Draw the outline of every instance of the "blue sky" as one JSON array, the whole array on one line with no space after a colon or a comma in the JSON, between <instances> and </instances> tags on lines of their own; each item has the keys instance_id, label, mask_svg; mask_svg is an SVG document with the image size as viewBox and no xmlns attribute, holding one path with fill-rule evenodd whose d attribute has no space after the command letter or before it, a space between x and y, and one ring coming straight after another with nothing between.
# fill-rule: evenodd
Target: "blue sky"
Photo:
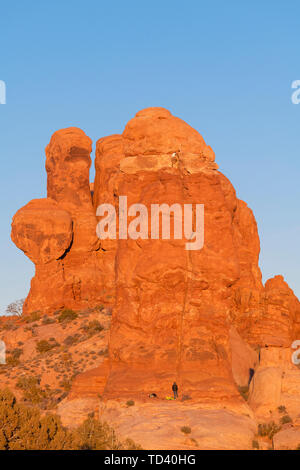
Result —
<instances>
[{"instance_id":1,"label":"blue sky","mask_svg":"<svg viewBox=\"0 0 300 470\"><path fill-rule=\"evenodd\" d=\"M34 270L32 263L10 242L10 225L13 214L30 200L46 196L46 174L44 168L44 149L54 131L69 126L79 126L95 141L102 136L122 132L125 124L140 109L151 106L165 107L197 129L214 149L220 169L233 183L240 198L246 201L255 213L261 240L260 264L264 279L282 273L296 293L300 295L299 271L300 259L298 243L300 236L299 208L300 184L299 140L300 106L291 103L292 82L300 78L299 48L300 24L300 3L296 1L208 1L98 1L17 1L1 2L0 21L0 79L7 83L7 105L0 105L1 210L0 255L0 314L9 302L27 295Z\"/></svg>"}]
</instances>

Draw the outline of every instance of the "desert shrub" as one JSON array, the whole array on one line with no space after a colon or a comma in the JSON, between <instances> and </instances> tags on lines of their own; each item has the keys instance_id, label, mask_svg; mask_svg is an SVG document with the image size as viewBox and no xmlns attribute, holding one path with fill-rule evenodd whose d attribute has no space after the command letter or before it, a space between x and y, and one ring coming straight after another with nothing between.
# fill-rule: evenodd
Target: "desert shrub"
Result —
<instances>
[{"instance_id":1,"label":"desert shrub","mask_svg":"<svg viewBox=\"0 0 300 470\"><path fill-rule=\"evenodd\" d=\"M70 380L65 379L59 383L59 386L63 388L66 391L70 391L71 389L72 384Z\"/></svg>"},{"instance_id":2,"label":"desert shrub","mask_svg":"<svg viewBox=\"0 0 300 470\"><path fill-rule=\"evenodd\" d=\"M16 348L11 351L7 351L7 353L9 353L6 359L6 361L7 365L14 366L16 366L20 364L20 360L19 359L23 351L23 350L19 348Z\"/></svg>"},{"instance_id":3,"label":"desert shrub","mask_svg":"<svg viewBox=\"0 0 300 470\"><path fill-rule=\"evenodd\" d=\"M74 440L76 447L82 450L118 450L126 447L126 440L122 446L122 444L117 438L115 433L113 429L109 427L106 423L102 423L91 417L88 417L84 422L74 433Z\"/></svg>"},{"instance_id":4,"label":"desert shrub","mask_svg":"<svg viewBox=\"0 0 300 470\"><path fill-rule=\"evenodd\" d=\"M19 359L23 351L21 348L16 348L11 351L11 355L17 359Z\"/></svg>"},{"instance_id":5,"label":"desert shrub","mask_svg":"<svg viewBox=\"0 0 300 470\"><path fill-rule=\"evenodd\" d=\"M286 413L286 411L287 411L285 406L282 405L278 407L278 412L281 413Z\"/></svg>"},{"instance_id":6,"label":"desert shrub","mask_svg":"<svg viewBox=\"0 0 300 470\"><path fill-rule=\"evenodd\" d=\"M188 426L185 426L181 427L181 432L185 434L190 434L191 432L191 428Z\"/></svg>"},{"instance_id":7,"label":"desert shrub","mask_svg":"<svg viewBox=\"0 0 300 470\"><path fill-rule=\"evenodd\" d=\"M75 336L69 336L65 338L63 342L65 346L71 346L75 344L77 340Z\"/></svg>"},{"instance_id":8,"label":"desert shrub","mask_svg":"<svg viewBox=\"0 0 300 470\"><path fill-rule=\"evenodd\" d=\"M12 356L8 356L6 359L6 364L9 366L14 367L19 365L20 363L19 359L16 358Z\"/></svg>"},{"instance_id":9,"label":"desert shrub","mask_svg":"<svg viewBox=\"0 0 300 470\"><path fill-rule=\"evenodd\" d=\"M197 447L199 447L199 444L197 440L193 438L190 438L190 441Z\"/></svg>"},{"instance_id":10,"label":"desert shrub","mask_svg":"<svg viewBox=\"0 0 300 470\"><path fill-rule=\"evenodd\" d=\"M84 330L86 332L91 335L95 334L104 330L104 326L97 320L92 320L87 324L82 327Z\"/></svg>"},{"instance_id":11,"label":"desert shrub","mask_svg":"<svg viewBox=\"0 0 300 470\"><path fill-rule=\"evenodd\" d=\"M108 357L108 348L105 348L105 349L98 352L98 355L102 356L102 355L106 357L107 355Z\"/></svg>"},{"instance_id":12,"label":"desert shrub","mask_svg":"<svg viewBox=\"0 0 300 470\"><path fill-rule=\"evenodd\" d=\"M118 439L115 432L107 423L103 423L97 420L91 415L73 432L73 445L80 450L141 450L142 448L129 438L122 442Z\"/></svg>"},{"instance_id":13,"label":"desert shrub","mask_svg":"<svg viewBox=\"0 0 300 470\"><path fill-rule=\"evenodd\" d=\"M128 438L124 440L126 441L120 442L119 443L119 449L122 450L143 450L142 446L138 444L135 443L132 439Z\"/></svg>"},{"instance_id":14,"label":"desert shrub","mask_svg":"<svg viewBox=\"0 0 300 470\"><path fill-rule=\"evenodd\" d=\"M126 403L126 404L129 408L129 406L134 406L135 404L136 403L132 400L128 400Z\"/></svg>"},{"instance_id":15,"label":"desert shrub","mask_svg":"<svg viewBox=\"0 0 300 470\"><path fill-rule=\"evenodd\" d=\"M63 310L62 310L58 317L58 321L61 323L66 323L75 320L78 316L78 314L72 310L70 309L65 309Z\"/></svg>"},{"instance_id":16,"label":"desert shrub","mask_svg":"<svg viewBox=\"0 0 300 470\"><path fill-rule=\"evenodd\" d=\"M54 415L48 415L41 417L39 410L35 408L18 404L16 399L12 393L7 390L0 390L0 450L55 450L72 448L72 434L63 428L59 417Z\"/></svg>"},{"instance_id":17,"label":"desert shrub","mask_svg":"<svg viewBox=\"0 0 300 470\"><path fill-rule=\"evenodd\" d=\"M16 388L17 387L23 391L23 397L25 401L28 401L34 404L38 404L39 403L44 399L46 398L46 392L40 388L40 380L36 377L30 376L21 376L16 384Z\"/></svg>"},{"instance_id":18,"label":"desert shrub","mask_svg":"<svg viewBox=\"0 0 300 470\"><path fill-rule=\"evenodd\" d=\"M69 431L63 427L59 417L53 414L47 414L42 417L38 408L23 405L18 403L14 395L8 389L0 390L0 450L119 450L141 450L140 446L136 444L130 439L120 442L113 429L109 427L106 423L102 423L91 416L86 419L83 424L73 431Z\"/></svg>"},{"instance_id":19,"label":"desert shrub","mask_svg":"<svg viewBox=\"0 0 300 470\"><path fill-rule=\"evenodd\" d=\"M51 324L55 323L55 320L54 319L49 317L46 314L43 318L42 323L44 325Z\"/></svg>"},{"instance_id":20,"label":"desert shrub","mask_svg":"<svg viewBox=\"0 0 300 470\"><path fill-rule=\"evenodd\" d=\"M62 360L65 365L68 363L70 363L72 360L72 355L69 353L64 353L62 356Z\"/></svg>"},{"instance_id":21,"label":"desert shrub","mask_svg":"<svg viewBox=\"0 0 300 470\"><path fill-rule=\"evenodd\" d=\"M239 392L246 402L248 400L249 392L249 387L247 386L239 386L238 388Z\"/></svg>"},{"instance_id":22,"label":"desert shrub","mask_svg":"<svg viewBox=\"0 0 300 470\"><path fill-rule=\"evenodd\" d=\"M259 449L259 444L257 440L253 440L252 443L252 448L255 449Z\"/></svg>"},{"instance_id":23,"label":"desert shrub","mask_svg":"<svg viewBox=\"0 0 300 470\"><path fill-rule=\"evenodd\" d=\"M35 312L31 312L26 318L26 322L29 323L35 322L40 320L41 318L41 312L39 311L33 311Z\"/></svg>"},{"instance_id":24,"label":"desert shrub","mask_svg":"<svg viewBox=\"0 0 300 470\"><path fill-rule=\"evenodd\" d=\"M17 329L17 326L14 321L6 321L8 322L4 323L3 328L4 330L8 331L12 331Z\"/></svg>"},{"instance_id":25,"label":"desert shrub","mask_svg":"<svg viewBox=\"0 0 300 470\"><path fill-rule=\"evenodd\" d=\"M287 415L282 416L281 420L280 418L280 422L283 426L283 424L292 423L292 420L290 416L286 414Z\"/></svg>"},{"instance_id":26,"label":"desert shrub","mask_svg":"<svg viewBox=\"0 0 300 470\"><path fill-rule=\"evenodd\" d=\"M37 352L41 353L45 353L49 351L55 347L59 346L58 345L55 341L55 343L52 342L52 343L46 340L41 340L37 342L36 347Z\"/></svg>"},{"instance_id":27,"label":"desert shrub","mask_svg":"<svg viewBox=\"0 0 300 470\"><path fill-rule=\"evenodd\" d=\"M273 420L272 422L268 423L259 424L258 427L258 435L263 437L266 436L270 439L272 439L275 434L280 431L281 428L282 427L275 424Z\"/></svg>"}]
</instances>

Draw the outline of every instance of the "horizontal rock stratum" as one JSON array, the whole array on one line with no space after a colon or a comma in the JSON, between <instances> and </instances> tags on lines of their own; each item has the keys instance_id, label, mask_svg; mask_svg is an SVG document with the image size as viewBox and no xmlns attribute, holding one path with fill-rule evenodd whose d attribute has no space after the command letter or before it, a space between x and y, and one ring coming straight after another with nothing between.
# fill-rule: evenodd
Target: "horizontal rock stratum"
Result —
<instances>
[{"instance_id":1,"label":"horizontal rock stratum","mask_svg":"<svg viewBox=\"0 0 300 470\"><path fill-rule=\"evenodd\" d=\"M259 361L258 349L267 347L289 348L294 339L300 339L300 309L298 300L280 275L263 284L259 264L260 243L254 215L246 203L238 199L231 183L218 169L213 151L198 132L164 108L149 108L139 112L126 126L123 134L101 138L97 143L95 164L96 172L94 184L89 181L91 141L82 130L75 128L64 129L54 133L46 150L47 198L32 201L17 212L12 222L12 240L35 264L36 270L24 308L24 315L37 310L50 313L65 307L80 310L92 308L100 304L113 307L109 346L109 358L98 368L79 376L74 382L70 397L102 395L107 398L145 396L152 392L163 395L170 394L170 384L176 379L181 393L204 403L215 401L244 406L236 385L248 385L249 368L255 368ZM96 234L96 208L104 202L117 206L121 195L127 195L128 205L140 203L150 209L151 204L204 204L205 241L203 249L196 251L184 250L185 240L99 239Z\"/></svg>"}]
</instances>

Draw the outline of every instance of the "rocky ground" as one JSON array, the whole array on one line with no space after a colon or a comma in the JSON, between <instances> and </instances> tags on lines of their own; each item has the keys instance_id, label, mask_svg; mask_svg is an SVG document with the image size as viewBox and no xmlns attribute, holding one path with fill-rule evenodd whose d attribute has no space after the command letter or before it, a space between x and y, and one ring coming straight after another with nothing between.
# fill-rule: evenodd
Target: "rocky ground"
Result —
<instances>
[{"instance_id":1,"label":"rocky ground","mask_svg":"<svg viewBox=\"0 0 300 470\"><path fill-rule=\"evenodd\" d=\"M77 375L94 368L100 365L108 354L108 335L111 318L111 310L100 307L88 312L79 312L63 317L61 311L51 316L42 315L38 312L28 317L13 320L6 317L0 324L0 334L6 345L6 365L0 364L0 388L7 387L15 391L16 395L21 398L30 384L22 383L24 378L31 383L31 387L36 389L36 397L32 400L45 409L55 408L60 401L66 397L70 390L74 379Z\"/></svg>"},{"instance_id":2,"label":"rocky ground","mask_svg":"<svg viewBox=\"0 0 300 470\"><path fill-rule=\"evenodd\" d=\"M7 364L0 365L0 388L9 387L25 404L38 406L45 413L50 410L59 414L64 425L69 428L77 427L91 413L112 426L121 438L130 438L146 449L297 449L300 443L300 370L289 361L291 350L280 348L265 348L260 351L260 360L256 365L256 370L249 388L235 385L240 394L239 400L207 400L202 402L192 397L184 397L180 392L178 401L169 400L163 395L151 398L146 394L129 394L127 398L107 399L101 395L102 384L98 387L99 373L107 360L111 309L100 307L90 311L80 312L60 311L51 316L36 313L24 318L9 317L1 318L0 333L7 346ZM233 372L238 382L243 375L243 370L248 368L250 358L256 359L256 352L242 340L236 331L232 331Z\"/></svg>"}]
</instances>

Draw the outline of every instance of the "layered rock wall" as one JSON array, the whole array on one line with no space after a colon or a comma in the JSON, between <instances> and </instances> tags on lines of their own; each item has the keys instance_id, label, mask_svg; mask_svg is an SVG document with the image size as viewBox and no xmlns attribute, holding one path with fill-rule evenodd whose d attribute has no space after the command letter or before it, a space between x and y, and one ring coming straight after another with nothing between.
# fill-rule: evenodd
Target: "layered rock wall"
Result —
<instances>
[{"instance_id":1,"label":"layered rock wall","mask_svg":"<svg viewBox=\"0 0 300 470\"><path fill-rule=\"evenodd\" d=\"M300 315L299 302L280 275L270 280L263 286L258 262L260 246L255 217L244 201L238 199L231 183L218 169L213 152L198 132L163 108L149 108L138 113L126 126L123 134L102 138L97 142L95 163L96 173L94 185L90 186L89 177L91 141L80 129L72 128L55 132L46 150L47 198L30 202L15 215L12 226L12 239L36 265L36 273L24 309L24 314L37 310L51 312L64 307L87 309L105 303L113 305L113 312L108 359L103 366L92 372L91 397L98 392L108 397L143 395L153 392L163 395L170 393L170 382L177 381L181 394L203 401L240 401L237 386L247 384L247 368L256 367L259 349L267 346L287 348L300 332ZM96 236L97 208L101 203L111 203L120 212L119 199L126 195L128 208L133 204L143 204L151 215L151 204L204 205L204 247L199 250L186 250L186 238L176 239L172 231L170 239L150 239L152 221L148 218L148 237L134 239L121 237L118 225L116 239L101 240ZM83 376L74 383L73 396L80 395L80 390L87 390ZM137 215L128 215L129 224Z\"/></svg>"}]
</instances>

